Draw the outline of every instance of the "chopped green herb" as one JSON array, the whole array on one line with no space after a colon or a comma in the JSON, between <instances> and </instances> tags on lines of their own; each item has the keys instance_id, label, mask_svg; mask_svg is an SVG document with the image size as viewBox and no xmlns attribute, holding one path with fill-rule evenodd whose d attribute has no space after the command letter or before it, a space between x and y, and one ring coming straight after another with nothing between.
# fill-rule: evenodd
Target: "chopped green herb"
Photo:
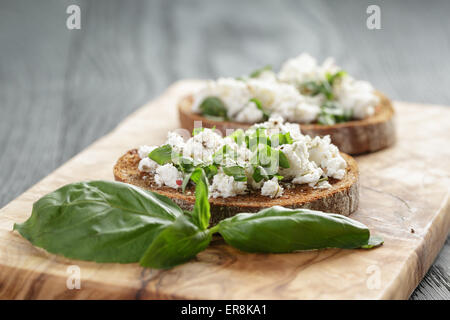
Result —
<instances>
[{"instance_id":1,"label":"chopped green herb","mask_svg":"<svg viewBox=\"0 0 450 320\"><path fill-rule=\"evenodd\" d=\"M164 165L168 163L172 162L172 147L168 144L167 144L155 149L149 154L149 158L153 160L159 164L160 165Z\"/></svg>"},{"instance_id":2,"label":"chopped green herb","mask_svg":"<svg viewBox=\"0 0 450 320\"><path fill-rule=\"evenodd\" d=\"M271 65L267 65L263 67L252 72L249 76L251 78L258 78L262 73L266 71L270 71L272 70L272 66Z\"/></svg>"},{"instance_id":3,"label":"chopped green herb","mask_svg":"<svg viewBox=\"0 0 450 320\"><path fill-rule=\"evenodd\" d=\"M239 145L241 145L244 141L245 143L245 134L244 130L240 129L236 129L230 136L230 138L231 138Z\"/></svg>"},{"instance_id":4,"label":"chopped green herb","mask_svg":"<svg viewBox=\"0 0 450 320\"><path fill-rule=\"evenodd\" d=\"M234 180L237 181L247 181L247 177L245 173L245 169L243 167L239 166L231 166L227 167L223 167L223 170L225 174L229 176L233 176Z\"/></svg>"},{"instance_id":5,"label":"chopped green herb","mask_svg":"<svg viewBox=\"0 0 450 320\"><path fill-rule=\"evenodd\" d=\"M222 100L216 97L210 96L212 97L208 97L200 104L199 108L202 114L206 116L212 117L217 119L228 120L227 114L227 110Z\"/></svg>"},{"instance_id":6,"label":"chopped green herb","mask_svg":"<svg viewBox=\"0 0 450 320\"><path fill-rule=\"evenodd\" d=\"M199 134L199 133L204 131L204 128L202 127L196 127L198 128L194 128L192 132L192 136L194 136L198 134Z\"/></svg>"},{"instance_id":7,"label":"chopped green herb","mask_svg":"<svg viewBox=\"0 0 450 320\"><path fill-rule=\"evenodd\" d=\"M258 109L262 111L263 113L263 120L266 121L269 119L270 115L270 114L265 111L262 106L262 104L259 99L253 98L248 101L254 102Z\"/></svg>"},{"instance_id":8,"label":"chopped green herb","mask_svg":"<svg viewBox=\"0 0 450 320\"><path fill-rule=\"evenodd\" d=\"M285 144L291 144L293 143L293 139L290 137L290 133L288 132L286 133L282 133L274 134L270 137L271 145L272 146L274 147Z\"/></svg>"}]
</instances>

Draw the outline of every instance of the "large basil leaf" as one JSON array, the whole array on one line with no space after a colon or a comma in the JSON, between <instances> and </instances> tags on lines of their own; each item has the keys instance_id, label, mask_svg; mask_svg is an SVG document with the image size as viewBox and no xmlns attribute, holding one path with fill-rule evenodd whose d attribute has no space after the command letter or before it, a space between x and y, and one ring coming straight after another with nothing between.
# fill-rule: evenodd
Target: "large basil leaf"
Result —
<instances>
[{"instance_id":1,"label":"large basil leaf","mask_svg":"<svg viewBox=\"0 0 450 320\"><path fill-rule=\"evenodd\" d=\"M60 254L69 258L102 262L118 262L122 263L137 262L155 237L165 228L173 223L177 217L182 215L182 210L168 198L124 183L103 181L94 181L69 184L53 192L46 195L34 203L31 217L23 223L14 225L14 229L35 246L43 248L51 253Z\"/></svg>"},{"instance_id":2,"label":"large basil leaf","mask_svg":"<svg viewBox=\"0 0 450 320\"><path fill-rule=\"evenodd\" d=\"M184 216L180 216L173 224L162 231L155 239L149 247L141 259L140 264L145 267L160 268L169 268L181 264L190 260L207 247L211 240L211 233L207 230L202 230L191 222Z\"/></svg>"},{"instance_id":3,"label":"large basil leaf","mask_svg":"<svg viewBox=\"0 0 450 320\"><path fill-rule=\"evenodd\" d=\"M227 110L222 100L217 97L212 96L204 99L202 103L200 104L199 108L202 114L206 116L216 117L220 118L227 119Z\"/></svg>"},{"instance_id":4,"label":"large basil leaf","mask_svg":"<svg viewBox=\"0 0 450 320\"><path fill-rule=\"evenodd\" d=\"M205 175L204 171L200 168L196 168L192 173L190 179L196 184L195 193L195 202L194 207L192 213L192 218L194 223L202 230L204 230L208 227L210 219L210 205L208 199L208 182Z\"/></svg>"},{"instance_id":5,"label":"large basil leaf","mask_svg":"<svg viewBox=\"0 0 450 320\"><path fill-rule=\"evenodd\" d=\"M219 222L219 232L228 244L241 250L251 252L285 253L300 250L305 250L335 247L340 248L358 248L369 245L373 246L382 243L369 241L370 232L366 226L354 220L338 214L330 214L304 209L289 209L278 206L262 210L256 214L242 213Z\"/></svg>"}]
</instances>

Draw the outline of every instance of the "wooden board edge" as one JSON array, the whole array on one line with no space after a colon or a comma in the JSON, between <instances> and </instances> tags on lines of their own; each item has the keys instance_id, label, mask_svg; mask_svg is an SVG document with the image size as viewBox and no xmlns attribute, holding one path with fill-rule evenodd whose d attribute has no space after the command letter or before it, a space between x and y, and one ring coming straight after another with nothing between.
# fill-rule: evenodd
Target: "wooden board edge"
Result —
<instances>
[{"instance_id":1,"label":"wooden board edge","mask_svg":"<svg viewBox=\"0 0 450 320\"><path fill-rule=\"evenodd\" d=\"M404 300L409 298L417 287L428 271L443 247L450 232L450 189L446 197L434 219L429 224L419 246L415 250L413 254L403 263L403 268L398 271L399 276L395 277L393 281L379 298L385 300ZM411 269L419 271L416 274L409 272Z\"/></svg>"}]
</instances>

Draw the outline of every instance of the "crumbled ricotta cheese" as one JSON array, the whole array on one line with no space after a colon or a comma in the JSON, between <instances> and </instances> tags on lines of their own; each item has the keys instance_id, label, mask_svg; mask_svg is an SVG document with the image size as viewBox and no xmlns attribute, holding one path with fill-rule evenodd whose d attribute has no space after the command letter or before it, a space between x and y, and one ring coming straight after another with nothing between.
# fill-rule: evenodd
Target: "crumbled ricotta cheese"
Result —
<instances>
[{"instance_id":1,"label":"crumbled ricotta cheese","mask_svg":"<svg viewBox=\"0 0 450 320\"><path fill-rule=\"evenodd\" d=\"M296 83L301 84L309 81L313 81L317 80L318 76L318 67L317 62L315 58L306 53L303 53L298 56L294 58L288 60L283 64L279 73L278 74L278 78L282 81L290 83Z\"/></svg>"},{"instance_id":2,"label":"crumbled ricotta cheese","mask_svg":"<svg viewBox=\"0 0 450 320\"><path fill-rule=\"evenodd\" d=\"M139 148L138 151L139 156L141 159L139 163L138 168L140 171L147 172L154 172L158 165L155 161L151 160L148 156L153 150L157 148L157 146L150 146L144 145Z\"/></svg>"},{"instance_id":3,"label":"crumbled ricotta cheese","mask_svg":"<svg viewBox=\"0 0 450 320\"><path fill-rule=\"evenodd\" d=\"M158 164L154 161L147 157L140 160L138 167L139 170L145 172L154 172L158 166Z\"/></svg>"},{"instance_id":4,"label":"crumbled ricotta cheese","mask_svg":"<svg viewBox=\"0 0 450 320\"><path fill-rule=\"evenodd\" d=\"M169 132L167 138L166 144L170 144L175 152L180 152L183 148L184 144L184 140L182 136L175 132Z\"/></svg>"},{"instance_id":5,"label":"crumbled ricotta cheese","mask_svg":"<svg viewBox=\"0 0 450 320\"><path fill-rule=\"evenodd\" d=\"M222 197L230 197L235 196L241 194L245 194L247 189L246 182L236 182L232 176L229 176L223 173L219 173L213 177L213 181L210 187L210 193L213 198Z\"/></svg>"},{"instance_id":6,"label":"crumbled ricotta cheese","mask_svg":"<svg viewBox=\"0 0 450 320\"><path fill-rule=\"evenodd\" d=\"M183 177L181 172L171 163L169 163L162 166L157 167L156 169L156 173L154 179L158 186L161 186L166 185L172 188L177 189L181 186Z\"/></svg>"},{"instance_id":7,"label":"crumbled ricotta cheese","mask_svg":"<svg viewBox=\"0 0 450 320\"><path fill-rule=\"evenodd\" d=\"M237 115L235 119L236 121L240 122L249 123L253 123L260 122L263 118L263 113L257 106L254 102L250 101L243 110L240 111Z\"/></svg>"},{"instance_id":8,"label":"crumbled ricotta cheese","mask_svg":"<svg viewBox=\"0 0 450 320\"><path fill-rule=\"evenodd\" d=\"M345 176L347 164L340 154L338 148L331 143L329 136L312 138L301 134L299 124L285 123L281 117L272 117L268 121L254 125L243 133L248 138L256 133L270 137L274 135L289 133L292 140L288 143L284 142L280 145L273 144L269 148L273 154L283 153L289 163L289 168L282 168L277 160L272 170L261 169L263 164L258 162L261 156L258 150L267 150L262 141L257 148L248 147L246 141L235 142L235 136L229 136L224 138L214 130L205 128L194 136L185 141L178 135L172 132L168 135L166 143L188 160L189 166L215 166L218 172L211 178L210 193L212 197L230 197L246 193L252 190L259 190L263 196L278 197L282 195L283 189L278 179L281 174L283 184L307 184L315 188L329 188L330 184L326 181L328 177L341 179ZM150 172L154 174L154 180L157 186L168 186L175 189L180 188L189 168L174 160L164 165L159 165L147 155L157 147L142 146L139 150L140 161L138 169L143 172ZM238 176L234 171L236 166L240 167ZM235 176L242 180L246 181L235 181Z\"/></svg>"},{"instance_id":9,"label":"crumbled ricotta cheese","mask_svg":"<svg viewBox=\"0 0 450 320\"><path fill-rule=\"evenodd\" d=\"M332 144L329 136L325 136L324 138L316 137L310 141L309 146L309 160L314 162L314 163L322 168L324 173L328 177L332 177L338 179L342 179L345 174L347 165L345 160L341 156L337 147Z\"/></svg>"},{"instance_id":10,"label":"crumbled ricotta cheese","mask_svg":"<svg viewBox=\"0 0 450 320\"><path fill-rule=\"evenodd\" d=\"M191 138L184 144L182 152L183 156L188 157L194 159L194 164L197 165L201 163L207 164L211 164L213 160L213 155L217 149L223 146L224 142L222 137L213 130L208 129L204 129L203 131L197 134Z\"/></svg>"},{"instance_id":11,"label":"crumbled ricotta cheese","mask_svg":"<svg viewBox=\"0 0 450 320\"><path fill-rule=\"evenodd\" d=\"M304 123L312 123L318 121L322 106L327 102L335 102L335 106L344 110L355 119L362 119L373 115L379 100L373 88L368 82L355 80L350 76L342 74L330 83L329 77L334 75L342 69L334 63L334 59L328 58L320 66L311 55L305 53L286 61L277 74L269 70L262 71L256 78L244 77L238 80L231 78L220 78L216 81L208 81L204 87L194 94L193 111L200 113L200 105L208 97L217 97L222 101L227 110L227 115L230 120L248 123L256 123L263 120L263 112L257 108L256 104L249 100L257 98L265 112L273 116L280 116L284 121ZM328 85L328 90L325 94L319 84ZM321 89L317 91L314 87L318 85ZM308 85L312 85L312 89L308 89Z\"/></svg>"},{"instance_id":12,"label":"crumbled ricotta cheese","mask_svg":"<svg viewBox=\"0 0 450 320\"><path fill-rule=\"evenodd\" d=\"M279 184L278 179L275 177L270 180L266 181L261 189L261 195L268 196L272 198L281 196L283 194L283 190L284 190Z\"/></svg>"},{"instance_id":13,"label":"crumbled ricotta cheese","mask_svg":"<svg viewBox=\"0 0 450 320\"><path fill-rule=\"evenodd\" d=\"M375 91L371 84L365 81L357 81L349 77L345 77L335 91L336 91L338 100L344 109L351 110L354 118L361 119L371 116L375 113L375 106L379 103L379 99L375 92Z\"/></svg>"}]
</instances>

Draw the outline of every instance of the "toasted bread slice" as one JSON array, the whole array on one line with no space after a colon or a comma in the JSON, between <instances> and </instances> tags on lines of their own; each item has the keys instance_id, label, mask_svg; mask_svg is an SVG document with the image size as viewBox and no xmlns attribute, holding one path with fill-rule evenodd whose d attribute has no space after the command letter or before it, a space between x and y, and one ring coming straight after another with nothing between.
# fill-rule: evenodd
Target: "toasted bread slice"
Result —
<instances>
[{"instance_id":1,"label":"toasted bread slice","mask_svg":"<svg viewBox=\"0 0 450 320\"><path fill-rule=\"evenodd\" d=\"M359 198L359 175L357 163L351 156L341 153L347 163L347 171L345 176L342 180L330 179L331 188L325 189L315 189L306 185L285 184L281 183L285 190L281 197L272 199L255 191L248 194L225 198L210 198L211 214L211 225L217 224L221 220L242 212L257 212L262 209L277 205L292 208L304 208L348 215L357 209ZM113 170L115 180L135 185L166 196L172 199L184 210L192 210L195 200L194 190L193 186L188 186L185 193L166 186L160 187L156 185L152 174L139 171L138 166L140 159L136 149L129 151L118 160Z\"/></svg>"},{"instance_id":2,"label":"toasted bread slice","mask_svg":"<svg viewBox=\"0 0 450 320\"><path fill-rule=\"evenodd\" d=\"M369 118L330 125L312 124L300 124L302 134L313 136L322 136L329 135L332 141L342 152L353 155L376 151L390 146L394 144L396 139L394 120L394 110L389 99L379 92L376 93L380 98L380 103L376 108L375 114ZM253 124L234 122L228 122L212 120L205 117L199 114L192 112L192 104L193 100L192 96L187 96L181 100L178 106L180 123L182 127L192 132L194 125L194 121L202 121L202 127L210 128L214 127L226 134L227 129L249 128Z\"/></svg>"}]
</instances>

